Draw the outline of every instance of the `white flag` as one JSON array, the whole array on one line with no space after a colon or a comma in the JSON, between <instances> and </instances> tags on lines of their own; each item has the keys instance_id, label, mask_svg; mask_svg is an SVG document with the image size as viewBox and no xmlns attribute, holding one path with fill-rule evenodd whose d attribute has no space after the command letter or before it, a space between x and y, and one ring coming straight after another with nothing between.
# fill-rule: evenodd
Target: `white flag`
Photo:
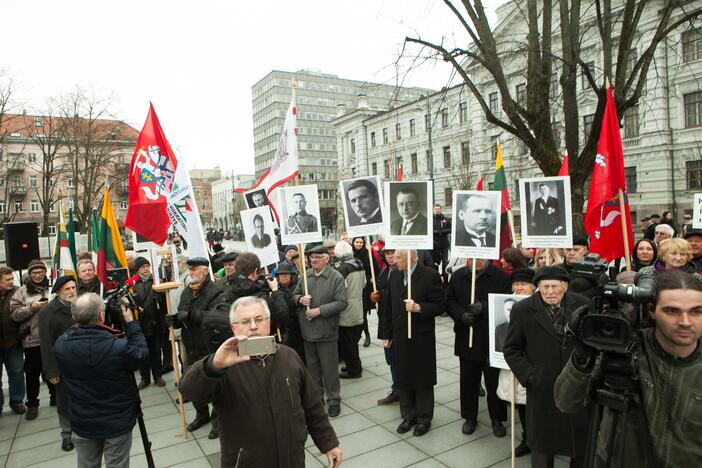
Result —
<instances>
[{"instance_id":1,"label":"white flag","mask_svg":"<svg viewBox=\"0 0 702 468\"><path fill-rule=\"evenodd\" d=\"M198 208L194 197L191 180L186 167L185 161L181 160L178 164L173 182L172 189L168 197L167 213L171 222L181 237L187 244L188 255L190 258L199 257L209 258Z\"/></svg>"}]
</instances>

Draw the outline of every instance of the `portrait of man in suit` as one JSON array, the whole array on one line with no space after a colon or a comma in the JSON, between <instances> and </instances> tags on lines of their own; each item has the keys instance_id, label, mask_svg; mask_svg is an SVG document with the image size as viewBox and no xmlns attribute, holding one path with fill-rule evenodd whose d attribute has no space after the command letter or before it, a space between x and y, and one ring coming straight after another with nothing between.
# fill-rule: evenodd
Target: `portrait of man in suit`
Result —
<instances>
[{"instance_id":1,"label":"portrait of man in suit","mask_svg":"<svg viewBox=\"0 0 702 468\"><path fill-rule=\"evenodd\" d=\"M318 228L317 218L314 215L307 213L306 208L307 203L304 193L298 192L292 196L292 204L293 210L289 210L288 212L293 211L295 213L289 216L286 224L287 234L295 234L317 232Z\"/></svg>"},{"instance_id":2,"label":"portrait of man in suit","mask_svg":"<svg viewBox=\"0 0 702 468\"><path fill-rule=\"evenodd\" d=\"M529 230L531 235L563 235L565 230L565 225L559 200L555 197L551 196L551 188L548 183L543 182L538 184L538 189L539 195L533 203L531 214L531 219L529 225Z\"/></svg>"},{"instance_id":3,"label":"portrait of man in suit","mask_svg":"<svg viewBox=\"0 0 702 468\"><path fill-rule=\"evenodd\" d=\"M260 214L256 214L253 219L253 224L255 232L251 242L254 247L258 249L263 249L271 244L271 237L264 232L264 222L263 218Z\"/></svg>"},{"instance_id":4,"label":"portrait of man in suit","mask_svg":"<svg viewBox=\"0 0 702 468\"><path fill-rule=\"evenodd\" d=\"M380 204L380 198L377 187L372 180L366 179L360 179L348 183L345 188L347 203L349 225L353 227L381 223L383 222Z\"/></svg>"},{"instance_id":5,"label":"portrait of man in suit","mask_svg":"<svg viewBox=\"0 0 702 468\"><path fill-rule=\"evenodd\" d=\"M515 299L509 298L504 301L503 306L503 311L506 321L500 324L495 327L495 351L503 352L503 348L507 335L510 317L511 309L517 302Z\"/></svg>"},{"instance_id":6,"label":"portrait of man in suit","mask_svg":"<svg viewBox=\"0 0 702 468\"><path fill-rule=\"evenodd\" d=\"M391 235L427 235L427 217L420 212L420 210L426 200L426 193L423 199L416 188L404 184L399 186L399 190L397 193L395 207L397 212L391 224Z\"/></svg>"},{"instance_id":7,"label":"portrait of man in suit","mask_svg":"<svg viewBox=\"0 0 702 468\"><path fill-rule=\"evenodd\" d=\"M465 247L487 247L494 248L496 245L496 237L494 233L496 229L496 214L492 202L488 197L480 195L467 195L459 204L458 218L463 223L456 226L456 236L455 245Z\"/></svg>"},{"instance_id":8,"label":"portrait of man in suit","mask_svg":"<svg viewBox=\"0 0 702 468\"><path fill-rule=\"evenodd\" d=\"M263 189L249 193L247 193L246 196L248 208L254 208L269 205L267 198Z\"/></svg>"}]
</instances>

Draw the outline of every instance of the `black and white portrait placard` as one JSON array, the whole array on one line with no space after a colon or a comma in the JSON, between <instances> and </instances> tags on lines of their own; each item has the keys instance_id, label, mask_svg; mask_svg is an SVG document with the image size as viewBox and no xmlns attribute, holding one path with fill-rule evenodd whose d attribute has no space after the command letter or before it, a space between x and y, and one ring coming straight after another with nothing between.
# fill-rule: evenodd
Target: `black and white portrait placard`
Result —
<instances>
[{"instance_id":1,"label":"black and white portrait placard","mask_svg":"<svg viewBox=\"0 0 702 468\"><path fill-rule=\"evenodd\" d=\"M499 227L501 208L501 191L454 191L453 196L452 244L452 257L459 257L489 259L499 259L500 231Z\"/></svg>"},{"instance_id":2,"label":"black and white portrait placard","mask_svg":"<svg viewBox=\"0 0 702 468\"><path fill-rule=\"evenodd\" d=\"M518 302L530 296L526 295L499 294L490 293L488 297L489 321L489 361L491 367L510 370L503 356L503 350L504 344L507 334L511 311L514 305Z\"/></svg>"},{"instance_id":3,"label":"black and white portrait placard","mask_svg":"<svg viewBox=\"0 0 702 468\"><path fill-rule=\"evenodd\" d=\"M279 261L279 257L276 243L274 230L276 226L275 222L271 219L269 207L267 206L259 207L241 211L241 215L247 249L258 256L262 265L267 265L275 263Z\"/></svg>"},{"instance_id":4,"label":"black and white portrait placard","mask_svg":"<svg viewBox=\"0 0 702 468\"><path fill-rule=\"evenodd\" d=\"M250 209L269 205L269 201L264 189L255 189L244 193L245 198L247 207Z\"/></svg>"},{"instance_id":5,"label":"black and white portrait placard","mask_svg":"<svg viewBox=\"0 0 702 468\"><path fill-rule=\"evenodd\" d=\"M572 225L571 208L570 177L566 176L559 177L547 177L523 179L519 179L522 245L527 248L567 248L572 247Z\"/></svg>"},{"instance_id":6,"label":"black and white portrait placard","mask_svg":"<svg viewBox=\"0 0 702 468\"><path fill-rule=\"evenodd\" d=\"M372 176L340 181L339 189L342 199L346 229L350 238L379 234L384 231L384 207L382 201L380 180L378 176Z\"/></svg>"},{"instance_id":7,"label":"black and white portrait placard","mask_svg":"<svg viewBox=\"0 0 702 468\"><path fill-rule=\"evenodd\" d=\"M317 185L304 185L302 186L289 186L281 189L280 197L281 201L279 215L282 240L283 244L293 244L317 242L322 242L322 237L320 219L320 212Z\"/></svg>"},{"instance_id":8,"label":"black and white portrait placard","mask_svg":"<svg viewBox=\"0 0 702 468\"><path fill-rule=\"evenodd\" d=\"M386 207L385 211L387 218L385 222L385 247L396 249L433 249L433 230L431 214L432 196L432 181L418 182L392 181L385 183L385 199Z\"/></svg>"}]
</instances>

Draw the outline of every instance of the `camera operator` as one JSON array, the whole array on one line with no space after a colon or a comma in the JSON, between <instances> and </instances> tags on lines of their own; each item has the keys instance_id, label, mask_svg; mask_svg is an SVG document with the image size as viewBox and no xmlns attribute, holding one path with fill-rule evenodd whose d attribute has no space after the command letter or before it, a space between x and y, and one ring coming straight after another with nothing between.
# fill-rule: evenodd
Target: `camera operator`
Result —
<instances>
[{"instance_id":1,"label":"camera operator","mask_svg":"<svg viewBox=\"0 0 702 468\"><path fill-rule=\"evenodd\" d=\"M592 303L583 296L568 291L570 276L562 266L546 266L537 271L534 282L539 289L532 296L519 302L512 308L507 336L504 346L504 358L517 379L527 390L526 410L526 423L527 443L532 452L532 467L537 468L553 467L554 455L564 455L571 457L570 468L583 467L587 434L587 415L584 410L571 415L560 412L554 402L553 385L561 371L570 358L573 348L565 333L565 327L575 310L582 306L588 306Z\"/></svg>"},{"instance_id":2,"label":"camera operator","mask_svg":"<svg viewBox=\"0 0 702 468\"><path fill-rule=\"evenodd\" d=\"M104 325L105 305L100 296L94 293L85 293L72 302L71 311L76 324L56 340L54 351L68 395L68 407L77 455L77 467L82 468L100 468L104 454L106 468L128 467L132 438L132 430L136 423L138 411L138 395L133 372L148 360L148 349L138 321L133 320L131 310L122 306L121 310L126 332L126 339L116 337L117 331Z\"/></svg>"},{"instance_id":3,"label":"camera operator","mask_svg":"<svg viewBox=\"0 0 702 468\"><path fill-rule=\"evenodd\" d=\"M648 467L685 467L698 466L702 457L702 398L699 393L702 388L702 354L700 350L700 338L702 334L702 281L698 276L680 271L671 271L658 274L658 294L649 315L655 322L654 327L637 331L638 338L633 357L640 382L640 402L642 407L628 416L626 427L614 428L613 412L605 407L597 439L595 466L604 466L606 461L615 454L621 453L623 459L614 461L615 466ZM554 391L556 405L564 412L580 412L590 400L590 389L602 376L601 361L595 359L597 352L577 337L575 350L556 382ZM573 330L578 330L579 316L568 326ZM607 445L614 430L614 444L608 454Z\"/></svg>"}]
</instances>

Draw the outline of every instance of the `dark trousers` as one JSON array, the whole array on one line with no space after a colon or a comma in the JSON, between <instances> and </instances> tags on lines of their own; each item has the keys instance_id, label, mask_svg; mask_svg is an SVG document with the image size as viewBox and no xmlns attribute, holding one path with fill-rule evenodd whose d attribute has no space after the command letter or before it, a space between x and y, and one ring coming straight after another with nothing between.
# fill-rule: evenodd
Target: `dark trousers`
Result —
<instances>
[{"instance_id":1,"label":"dark trousers","mask_svg":"<svg viewBox=\"0 0 702 468\"><path fill-rule=\"evenodd\" d=\"M354 326L348 327L339 326L338 333L340 358L345 362L347 372L352 375L360 375L362 372L362 366L359 353L358 343L361 337L363 326L361 325Z\"/></svg>"},{"instance_id":2,"label":"dark trousers","mask_svg":"<svg viewBox=\"0 0 702 468\"><path fill-rule=\"evenodd\" d=\"M39 401L38 396L40 392L40 379L43 370L41 356L41 348L38 346L23 349L25 358L24 364L25 380L26 384L27 406L39 407ZM55 388L53 384L47 382L51 398L55 398Z\"/></svg>"},{"instance_id":3,"label":"dark trousers","mask_svg":"<svg viewBox=\"0 0 702 468\"><path fill-rule=\"evenodd\" d=\"M498 397L496 391L498 386L499 370L490 366L485 362L472 361L467 359L459 358L460 364L460 385L461 415L465 420L477 421L478 409L479 389L482 373L485 377L486 391L489 415L491 419L502 421L506 421L507 417L507 412L506 403Z\"/></svg>"},{"instance_id":4,"label":"dark trousers","mask_svg":"<svg viewBox=\"0 0 702 468\"><path fill-rule=\"evenodd\" d=\"M407 421L415 421L419 424L429 424L433 418L434 404L434 388L433 387L418 389L405 389L401 387L399 392L400 400L400 407L401 417Z\"/></svg>"},{"instance_id":5,"label":"dark trousers","mask_svg":"<svg viewBox=\"0 0 702 468\"><path fill-rule=\"evenodd\" d=\"M394 396L399 396L399 385L397 382L397 374L394 349L391 345L391 347L385 348L384 349L386 363L388 364L390 368L392 381L391 392Z\"/></svg>"},{"instance_id":6,"label":"dark trousers","mask_svg":"<svg viewBox=\"0 0 702 468\"><path fill-rule=\"evenodd\" d=\"M161 349L163 359L162 360L162 367L167 368L173 367L172 350L169 333L165 334L167 335L163 335L163 343Z\"/></svg>"},{"instance_id":7,"label":"dark trousers","mask_svg":"<svg viewBox=\"0 0 702 468\"><path fill-rule=\"evenodd\" d=\"M61 381L55 385L56 393L57 411L59 422L61 438L71 437L71 429L70 420L68 412L68 395L64 382Z\"/></svg>"},{"instance_id":8,"label":"dark trousers","mask_svg":"<svg viewBox=\"0 0 702 468\"><path fill-rule=\"evenodd\" d=\"M523 438L526 439L526 405L522 404L516 404L516 407L518 412L519 418L522 428L522 430Z\"/></svg>"},{"instance_id":9,"label":"dark trousers","mask_svg":"<svg viewBox=\"0 0 702 468\"><path fill-rule=\"evenodd\" d=\"M164 335L152 335L150 336L145 336L149 354L149 359L148 363L140 367L140 372L142 380L150 380L150 374L153 374L154 379L159 378L163 373L162 361L161 356L161 351L163 344Z\"/></svg>"},{"instance_id":10,"label":"dark trousers","mask_svg":"<svg viewBox=\"0 0 702 468\"><path fill-rule=\"evenodd\" d=\"M531 458L531 464L532 468L554 468L554 455L537 452L532 451ZM570 463L570 468L582 468L584 465L584 457L578 457L576 458L571 458Z\"/></svg>"},{"instance_id":11,"label":"dark trousers","mask_svg":"<svg viewBox=\"0 0 702 468\"><path fill-rule=\"evenodd\" d=\"M206 418L210 415L213 428L219 427L218 426L217 414L213 406L211 416L209 410L209 405L193 401L192 404L196 411L196 418ZM192 365L199 360L203 358L208 354L204 353L192 352L187 346L185 347L186 361L185 372L187 372L188 367Z\"/></svg>"},{"instance_id":12,"label":"dark trousers","mask_svg":"<svg viewBox=\"0 0 702 468\"><path fill-rule=\"evenodd\" d=\"M448 267L449 253L449 247L437 247L432 250L432 260L434 264L441 267L440 271L442 275L446 275L446 268Z\"/></svg>"}]
</instances>

